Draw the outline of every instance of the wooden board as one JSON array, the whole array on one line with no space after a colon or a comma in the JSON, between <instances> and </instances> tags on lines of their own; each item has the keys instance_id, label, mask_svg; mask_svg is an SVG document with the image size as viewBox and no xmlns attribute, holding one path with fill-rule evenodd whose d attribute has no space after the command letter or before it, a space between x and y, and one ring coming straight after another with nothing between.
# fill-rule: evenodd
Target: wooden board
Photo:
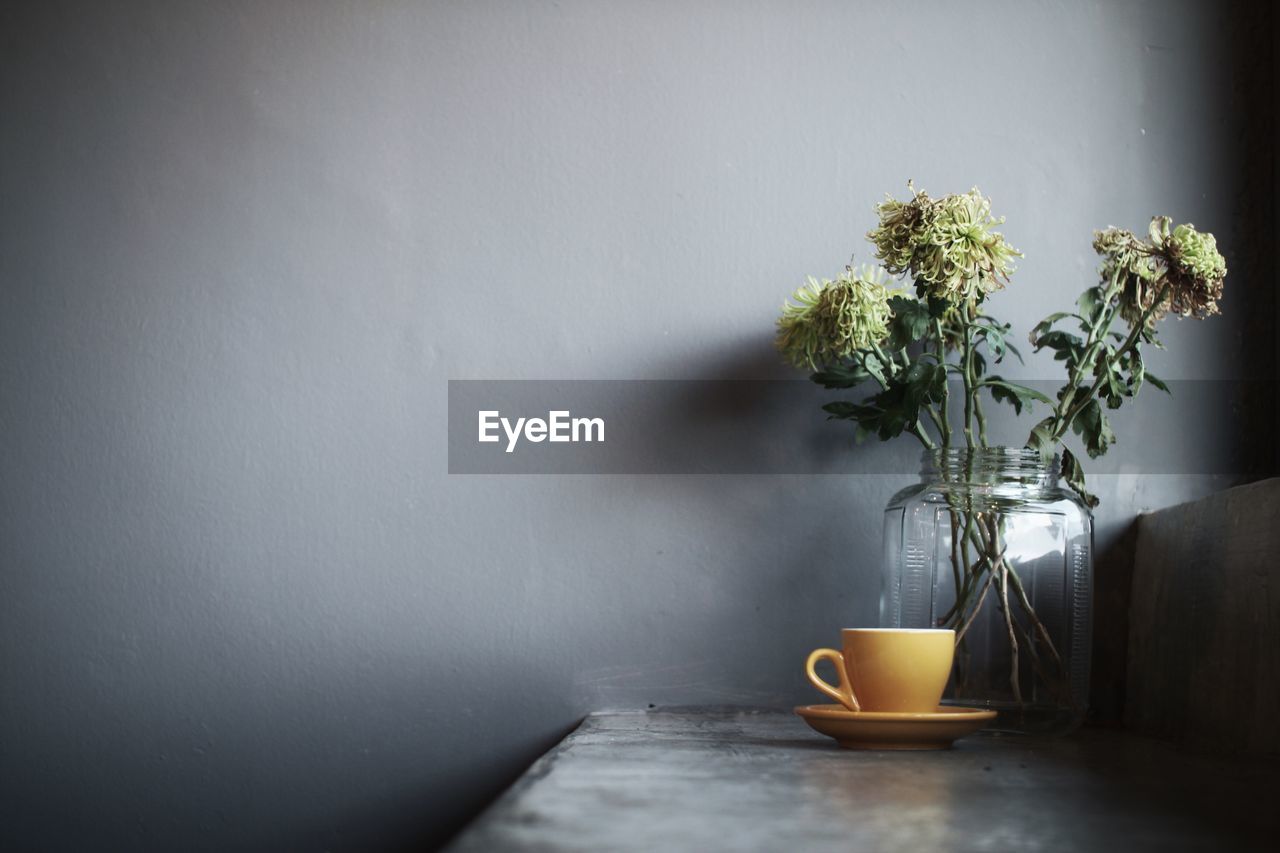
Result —
<instances>
[{"instance_id":1,"label":"wooden board","mask_svg":"<svg viewBox=\"0 0 1280 853\"><path fill-rule=\"evenodd\" d=\"M1114 731L1082 730L1068 738L1044 740L978 735L959 740L954 749L934 752L847 751L812 731L795 715L770 711L677 709L665 712L596 714L543 758L449 847L450 853L492 853L496 851L798 851L937 853L944 851L1144 851L1269 850L1280 829L1280 812L1258 807L1258 798L1280 785L1280 762L1251 756L1233 759L1184 752L1169 744Z\"/></svg>"},{"instance_id":2,"label":"wooden board","mask_svg":"<svg viewBox=\"0 0 1280 853\"><path fill-rule=\"evenodd\" d=\"M1140 517L1131 601L1124 721L1129 730L1232 750L1271 754L1280 753L1280 479L1270 479Z\"/></svg>"}]
</instances>

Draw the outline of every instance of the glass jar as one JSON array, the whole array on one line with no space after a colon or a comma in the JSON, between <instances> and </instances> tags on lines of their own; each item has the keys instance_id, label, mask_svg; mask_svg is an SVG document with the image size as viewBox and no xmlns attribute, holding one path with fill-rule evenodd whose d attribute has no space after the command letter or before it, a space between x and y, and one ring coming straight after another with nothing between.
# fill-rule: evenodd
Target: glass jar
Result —
<instances>
[{"instance_id":1,"label":"glass jar","mask_svg":"<svg viewBox=\"0 0 1280 853\"><path fill-rule=\"evenodd\" d=\"M886 507L883 532L884 556L880 620L881 627L923 628L950 627L957 631L956 658L943 703L997 710L996 731L1053 735L1068 733L1082 722L1087 702L1091 641L1093 531L1091 513L1074 492L1058 485L1058 457L1046 464L1035 450L995 447L925 452L921 482L897 493Z\"/></svg>"}]
</instances>

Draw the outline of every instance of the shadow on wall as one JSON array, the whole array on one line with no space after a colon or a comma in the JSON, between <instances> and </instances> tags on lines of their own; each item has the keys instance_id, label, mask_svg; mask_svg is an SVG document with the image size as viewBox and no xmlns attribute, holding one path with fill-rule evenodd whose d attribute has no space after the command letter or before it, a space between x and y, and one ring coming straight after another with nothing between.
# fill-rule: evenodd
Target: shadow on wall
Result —
<instances>
[{"instance_id":1,"label":"shadow on wall","mask_svg":"<svg viewBox=\"0 0 1280 853\"><path fill-rule=\"evenodd\" d=\"M281 849L306 850L376 850L394 853L415 853L442 848L506 790L538 759L577 727L580 721L535 739L523 738L520 743L504 746L501 757L461 762L452 767L424 766L423 775L449 779L447 787L438 783L411 790L401 790L376 803L348 809L329 816L325 824L315 831L282 840Z\"/></svg>"},{"instance_id":2,"label":"shadow on wall","mask_svg":"<svg viewBox=\"0 0 1280 853\"><path fill-rule=\"evenodd\" d=\"M1280 303L1272 254L1277 238L1275 148L1275 109L1257 107L1274 104L1278 82L1275 55L1277 28L1275 5L1234 1L1229 7L1225 61L1230 66L1236 137L1236 203L1230 238L1224 245L1229 266L1230 302L1225 311L1236 313L1240 336L1240 377L1257 380L1241 384L1242 396L1232 410L1235 428L1226 434L1246 474L1221 478L1222 489L1280 474L1280 447L1275 440L1274 425L1280 417ZM1139 524L1135 518L1098 548L1095 570L1094 654L1090 701L1091 722L1102 726L1121 727L1124 712L1132 586Z\"/></svg>"},{"instance_id":3,"label":"shadow on wall","mask_svg":"<svg viewBox=\"0 0 1280 853\"><path fill-rule=\"evenodd\" d=\"M1276 115L1275 105L1279 81L1275 53L1278 35L1276 3L1233 2L1230 7L1228 41L1224 48L1230 68L1236 132L1237 185L1233 235L1227 255L1229 274L1238 301L1225 310L1239 311L1241 376L1266 380L1256 385L1242 409L1238 435L1246 440L1252 470L1280 474L1280 447L1275 440L1274 424L1280 421L1280 394L1275 393L1280 381L1280 299L1274 253L1280 234L1277 230Z\"/></svg>"},{"instance_id":4,"label":"shadow on wall","mask_svg":"<svg viewBox=\"0 0 1280 853\"><path fill-rule=\"evenodd\" d=\"M364 763L362 778L329 780L336 790L332 800L343 807L291 824L309 829L279 836L276 849L421 851L441 848L518 779L525 770L582 722L571 711L563 689L548 701L546 675L517 661L495 661L482 673L485 683L503 683L506 694L524 703L516 713L513 702L487 700L470 674L426 678L430 693L455 697L464 718L460 724L452 710L424 709L421 720L399 720L397 727L405 731L399 747L375 722L363 738L384 754L380 760ZM424 685L416 682L388 692L399 695L421 693ZM529 730L530 720L560 720L568 722ZM347 797L353 790L367 794L364 803ZM459 737L470 741L466 750L455 749ZM264 826L254 841L270 837L270 830ZM353 762L334 762L341 768L350 768ZM387 770L383 779L375 778L379 768ZM368 792L378 792L383 796L367 797Z\"/></svg>"},{"instance_id":5,"label":"shadow on wall","mask_svg":"<svg viewBox=\"0 0 1280 853\"><path fill-rule=\"evenodd\" d=\"M1093 651L1089 705L1089 722L1100 726L1120 727L1123 714L1131 592L1138 527L1136 520L1132 520L1109 544L1099 547L1095 555L1094 578Z\"/></svg>"},{"instance_id":6,"label":"shadow on wall","mask_svg":"<svg viewBox=\"0 0 1280 853\"><path fill-rule=\"evenodd\" d=\"M834 629L855 624L872 624L878 618L880 509L904 481L904 476L860 476L841 472L837 460L852 454L886 453L877 441L855 447L850 425L829 423L818 407L830 393L801 380L778 360L771 328L730 342L692 367L683 361L672 370L715 380L689 383L682 393L658 394L653 420L666 426L666 432L649 432L655 442L675 436L681 446L696 450L714 447L717 436L733 435L734 448L712 465L691 456L680 463L687 474L639 479L655 500L667 500L674 490L680 493L678 504L710 525L726 528L710 540L724 543L712 558L722 587L716 612L702 614L690 631L747 649L755 656L751 665L734 667L743 682L726 684L720 649L704 650L705 666L685 673L687 684L653 683L649 696L656 704L727 703L781 707L812 699L812 689L802 673L803 656L817 645L830 644ZM761 378L781 375L800 395L761 394ZM903 441L906 480L914 476L918 450ZM798 460L811 470L832 471L832 475L778 474ZM738 563L759 562L762 551L771 572L735 572ZM645 448L637 455L670 458L670 452ZM736 479L753 477L751 488L737 488ZM724 476L724 470L742 470L741 474Z\"/></svg>"}]
</instances>

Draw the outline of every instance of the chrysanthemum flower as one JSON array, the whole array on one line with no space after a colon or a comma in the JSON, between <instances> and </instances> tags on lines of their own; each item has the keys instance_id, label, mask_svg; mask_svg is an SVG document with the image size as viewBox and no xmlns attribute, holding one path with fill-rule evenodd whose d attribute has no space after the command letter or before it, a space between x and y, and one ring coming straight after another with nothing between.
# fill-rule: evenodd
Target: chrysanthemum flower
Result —
<instances>
[{"instance_id":1,"label":"chrysanthemum flower","mask_svg":"<svg viewBox=\"0 0 1280 853\"><path fill-rule=\"evenodd\" d=\"M909 180L908 187L912 194L912 200L902 202L886 194L885 200L875 206L881 225L867 233L866 238L876 246L876 255L890 274L899 275L911 270L917 247L931 227L938 211L938 204L924 192L917 190Z\"/></svg>"},{"instance_id":2,"label":"chrysanthemum flower","mask_svg":"<svg viewBox=\"0 0 1280 853\"><path fill-rule=\"evenodd\" d=\"M1166 216L1153 217L1149 230L1149 240L1145 241L1122 229L1111 228L1095 233L1094 248L1103 258L1101 273L1104 282L1109 282L1114 275L1121 284L1120 303L1121 316L1132 325L1149 311L1148 324L1152 325L1169 313L1187 317L1203 318L1220 312L1218 305L1227 271L1224 258L1217 250L1214 235L1197 231L1193 225L1184 224L1171 229L1171 219ZM1152 305L1163 294L1160 304Z\"/></svg>"},{"instance_id":3,"label":"chrysanthemum flower","mask_svg":"<svg viewBox=\"0 0 1280 853\"><path fill-rule=\"evenodd\" d=\"M1161 249L1170 287L1169 311L1182 316L1190 316L1200 319L1220 312L1217 302L1221 298L1226 270L1225 260L1217 249L1213 234L1198 232L1192 224L1180 224L1170 232L1170 218L1158 216L1151 225L1154 233L1158 228L1161 239L1157 244Z\"/></svg>"},{"instance_id":4,"label":"chrysanthemum flower","mask_svg":"<svg viewBox=\"0 0 1280 853\"><path fill-rule=\"evenodd\" d=\"M848 267L834 280L809 277L806 285L793 294L796 304L786 302L777 323L776 346L788 362L797 367L815 369L852 356L855 352L875 346L887 338L891 312L887 303L891 294L885 286L886 278L881 270L864 266L860 272Z\"/></svg>"},{"instance_id":5,"label":"chrysanthemum flower","mask_svg":"<svg viewBox=\"0 0 1280 853\"><path fill-rule=\"evenodd\" d=\"M914 197L905 203L890 198L876 206L881 224L866 235L876 247L877 256L892 274L910 273L922 296L931 296L954 304L982 300L987 294L1003 287L1014 270L1012 259L1021 255L993 228L1005 221L991 216L989 200L975 187L968 193L949 195L936 200L909 184Z\"/></svg>"},{"instance_id":6,"label":"chrysanthemum flower","mask_svg":"<svg viewBox=\"0 0 1280 853\"><path fill-rule=\"evenodd\" d=\"M1137 323L1145 311L1150 307L1158 292L1154 287L1157 278L1152 256L1152 247L1128 230L1111 227L1095 232L1093 248L1103 259L1100 275L1104 283L1108 283L1114 278L1121 287L1119 300L1121 316L1131 324ZM1149 323L1154 324L1157 317L1153 314Z\"/></svg>"}]
</instances>

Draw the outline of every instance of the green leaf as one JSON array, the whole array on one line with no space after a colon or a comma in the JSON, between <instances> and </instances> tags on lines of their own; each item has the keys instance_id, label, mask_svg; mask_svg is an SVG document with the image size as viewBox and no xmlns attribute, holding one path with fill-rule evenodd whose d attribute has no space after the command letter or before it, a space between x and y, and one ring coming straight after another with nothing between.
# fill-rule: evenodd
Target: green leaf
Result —
<instances>
[{"instance_id":1,"label":"green leaf","mask_svg":"<svg viewBox=\"0 0 1280 853\"><path fill-rule=\"evenodd\" d=\"M1128 386L1129 392L1129 396L1136 396L1142 385L1145 375L1145 366L1139 351L1135 349L1130 351L1127 366L1129 374Z\"/></svg>"},{"instance_id":2,"label":"green leaf","mask_svg":"<svg viewBox=\"0 0 1280 853\"><path fill-rule=\"evenodd\" d=\"M920 300L902 296L893 296L888 303L893 315L890 324L890 334L889 345L892 350L902 349L913 343L926 337L932 325L932 318L928 305Z\"/></svg>"},{"instance_id":3,"label":"green leaf","mask_svg":"<svg viewBox=\"0 0 1280 853\"><path fill-rule=\"evenodd\" d=\"M862 356L860 364L882 387L888 384L887 376L880 361L874 358L870 358L864 355Z\"/></svg>"},{"instance_id":4,"label":"green leaf","mask_svg":"<svg viewBox=\"0 0 1280 853\"><path fill-rule=\"evenodd\" d=\"M886 432L886 420L892 420L894 416L876 405L858 404L846 401L839 401L822 406L829 414L829 419L853 420L856 424L855 441L859 444L869 436L874 435L882 439L898 434Z\"/></svg>"},{"instance_id":5,"label":"green leaf","mask_svg":"<svg viewBox=\"0 0 1280 853\"><path fill-rule=\"evenodd\" d=\"M1154 387L1170 395L1172 392L1162 379L1147 371L1145 374L1145 380Z\"/></svg>"},{"instance_id":6,"label":"green leaf","mask_svg":"<svg viewBox=\"0 0 1280 853\"><path fill-rule=\"evenodd\" d=\"M868 405L845 403L834 409L825 407L833 416L857 420L860 427L873 432L884 441L894 437L916 424L920 417L920 408L927 403L941 401L946 395L947 366L923 357L896 376L892 377L886 388L871 398Z\"/></svg>"},{"instance_id":7,"label":"green leaf","mask_svg":"<svg viewBox=\"0 0 1280 853\"><path fill-rule=\"evenodd\" d=\"M931 318L936 319L941 319L952 306L949 301L931 296L928 299L928 307Z\"/></svg>"},{"instance_id":8,"label":"green leaf","mask_svg":"<svg viewBox=\"0 0 1280 853\"><path fill-rule=\"evenodd\" d=\"M1103 455L1111 444L1115 443L1116 438L1097 400L1093 398L1073 419L1072 428L1075 433L1081 436L1085 444L1085 448L1091 458Z\"/></svg>"},{"instance_id":9,"label":"green leaf","mask_svg":"<svg viewBox=\"0 0 1280 853\"><path fill-rule=\"evenodd\" d=\"M948 393L946 372L945 365L933 364L931 373L927 381L928 395L927 399L931 402L940 403L945 402Z\"/></svg>"},{"instance_id":10,"label":"green leaf","mask_svg":"<svg viewBox=\"0 0 1280 853\"><path fill-rule=\"evenodd\" d=\"M1104 291L1099 285L1086 289L1076 302L1080 310L1080 319L1085 323L1092 323L1096 321L1099 313L1104 306Z\"/></svg>"},{"instance_id":11,"label":"green leaf","mask_svg":"<svg viewBox=\"0 0 1280 853\"><path fill-rule=\"evenodd\" d=\"M1044 394L1031 388L1007 381L998 376L991 376L980 382L979 386L989 387L992 398L998 402L1007 402L1013 406L1016 414L1021 414L1024 405L1030 406L1031 401L1041 402L1052 406L1052 401Z\"/></svg>"},{"instance_id":12,"label":"green leaf","mask_svg":"<svg viewBox=\"0 0 1280 853\"><path fill-rule=\"evenodd\" d=\"M871 374L866 368L859 364L853 365L832 365L821 371L813 373L809 378L814 382L828 389L845 389L855 387L870 378Z\"/></svg>"},{"instance_id":13,"label":"green leaf","mask_svg":"<svg viewBox=\"0 0 1280 853\"><path fill-rule=\"evenodd\" d=\"M1049 330L1057 321L1069 316L1075 316L1068 312L1055 312L1044 319L1034 327L1030 335L1031 342L1034 344L1036 339Z\"/></svg>"},{"instance_id":14,"label":"green leaf","mask_svg":"<svg viewBox=\"0 0 1280 853\"><path fill-rule=\"evenodd\" d=\"M986 373L987 366L985 358L980 352L974 351L971 355L974 371L976 376L981 376Z\"/></svg>"},{"instance_id":15,"label":"green leaf","mask_svg":"<svg viewBox=\"0 0 1280 853\"><path fill-rule=\"evenodd\" d=\"M1085 487L1085 475L1079 462L1069 449L1063 447L1061 457L1061 473L1068 484L1090 508L1096 507L1099 503L1099 499L1087 491Z\"/></svg>"},{"instance_id":16,"label":"green leaf","mask_svg":"<svg viewBox=\"0 0 1280 853\"><path fill-rule=\"evenodd\" d=\"M946 404L948 396L948 380L944 365L935 365L933 376L931 378L930 402Z\"/></svg>"},{"instance_id":17,"label":"green leaf","mask_svg":"<svg viewBox=\"0 0 1280 853\"><path fill-rule=\"evenodd\" d=\"M984 339L989 350L997 362L1002 361L1007 348L1006 337L1011 327L996 324L990 325L975 322L974 327L978 334Z\"/></svg>"},{"instance_id":18,"label":"green leaf","mask_svg":"<svg viewBox=\"0 0 1280 853\"><path fill-rule=\"evenodd\" d=\"M1052 437L1053 417L1047 417L1036 425L1032 430L1027 443L1028 447L1038 451L1042 459L1048 462L1052 457L1057 443Z\"/></svg>"},{"instance_id":19,"label":"green leaf","mask_svg":"<svg viewBox=\"0 0 1280 853\"><path fill-rule=\"evenodd\" d=\"M990 391L993 399L997 402L1006 402L1013 406L1016 415L1021 415L1025 399L999 385L990 385Z\"/></svg>"},{"instance_id":20,"label":"green leaf","mask_svg":"<svg viewBox=\"0 0 1280 853\"><path fill-rule=\"evenodd\" d=\"M919 361L912 364L903 374L902 381L907 396L918 403L928 401L938 402L945 393L946 373L946 365L940 365L935 362Z\"/></svg>"},{"instance_id":21,"label":"green leaf","mask_svg":"<svg viewBox=\"0 0 1280 853\"><path fill-rule=\"evenodd\" d=\"M908 424L914 424L918 418L913 416L909 418L902 408L886 409L879 418L877 434L882 441L891 439L901 434Z\"/></svg>"},{"instance_id":22,"label":"green leaf","mask_svg":"<svg viewBox=\"0 0 1280 853\"><path fill-rule=\"evenodd\" d=\"M1108 408L1115 410L1121 406L1123 397L1128 395L1128 387L1113 362L1109 360L1105 362L1105 372L1103 385L1104 395Z\"/></svg>"},{"instance_id":23,"label":"green leaf","mask_svg":"<svg viewBox=\"0 0 1280 853\"><path fill-rule=\"evenodd\" d=\"M1037 352L1045 346L1058 352L1082 348L1084 341L1076 335L1060 330L1053 330L1044 333L1037 338L1034 343Z\"/></svg>"}]
</instances>

